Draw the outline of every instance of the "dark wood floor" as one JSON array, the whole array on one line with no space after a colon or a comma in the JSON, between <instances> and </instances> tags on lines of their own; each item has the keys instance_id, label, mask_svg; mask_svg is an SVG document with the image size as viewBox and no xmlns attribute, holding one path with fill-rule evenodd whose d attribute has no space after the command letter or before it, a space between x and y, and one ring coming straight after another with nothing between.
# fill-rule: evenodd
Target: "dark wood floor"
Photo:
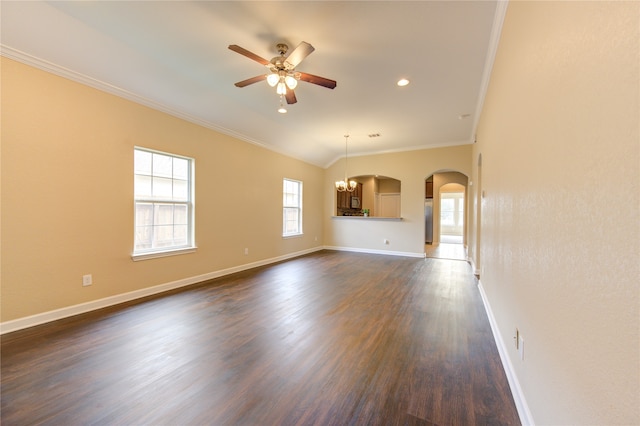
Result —
<instances>
[{"instance_id":1,"label":"dark wood floor","mask_svg":"<svg viewBox=\"0 0 640 426\"><path fill-rule=\"evenodd\" d=\"M116 424L185 425L288 425L292 424L351 425L481 425L520 424L472 271L466 262L324 251L285 262L228 276L183 290L4 335L1 344L1 419L3 425L107 425Z\"/></svg>"}]
</instances>

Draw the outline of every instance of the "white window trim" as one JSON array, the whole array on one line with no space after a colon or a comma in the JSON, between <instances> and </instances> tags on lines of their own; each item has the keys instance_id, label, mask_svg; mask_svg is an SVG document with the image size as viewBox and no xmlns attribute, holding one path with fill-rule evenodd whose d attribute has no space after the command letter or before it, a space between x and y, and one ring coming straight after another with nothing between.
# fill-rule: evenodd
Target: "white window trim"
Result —
<instances>
[{"instance_id":1,"label":"white window trim","mask_svg":"<svg viewBox=\"0 0 640 426\"><path fill-rule=\"evenodd\" d=\"M283 234L282 237L284 239L300 238L304 236L304 235L301 231L300 233L290 234Z\"/></svg>"},{"instance_id":2,"label":"white window trim","mask_svg":"<svg viewBox=\"0 0 640 426\"><path fill-rule=\"evenodd\" d=\"M189 161L190 166L189 187L189 200L187 203L189 214L189 224L187 232L189 233L189 244L182 246L165 247L135 251L135 205L137 201L157 203L159 200L136 199L134 194L134 249L131 255L132 261L139 261L191 253L195 252L198 248L195 244L195 161L193 158L138 146L134 146L134 153L137 150L160 154L178 158L183 158ZM180 204L180 202L176 202L168 201L171 203Z\"/></svg>"}]
</instances>

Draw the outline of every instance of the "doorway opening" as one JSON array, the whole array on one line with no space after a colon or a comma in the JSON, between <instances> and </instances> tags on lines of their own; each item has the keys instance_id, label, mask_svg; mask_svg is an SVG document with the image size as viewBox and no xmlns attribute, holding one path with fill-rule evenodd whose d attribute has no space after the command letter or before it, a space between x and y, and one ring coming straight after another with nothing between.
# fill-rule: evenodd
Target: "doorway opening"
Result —
<instances>
[{"instance_id":1,"label":"doorway opening","mask_svg":"<svg viewBox=\"0 0 640 426\"><path fill-rule=\"evenodd\" d=\"M426 179L425 214L425 257L458 260L467 260L466 236L467 228L467 200L466 202L468 180L467 176L459 172L447 171L441 171L433 174Z\"/></svg>"},{"instance_id":2,"label":"doorway opening","mask_svg":"<svg viewBox=\"0 0 640 426\"><path fill-rule=\"evenodd\" d=\"M457 244L463 244L465 216L464 218L465 206L465 197L464 186L457 184L448 184L441 187L440 198L440 228L441 232L440 239L440 243Z\"/></svg>"}]
</instances>

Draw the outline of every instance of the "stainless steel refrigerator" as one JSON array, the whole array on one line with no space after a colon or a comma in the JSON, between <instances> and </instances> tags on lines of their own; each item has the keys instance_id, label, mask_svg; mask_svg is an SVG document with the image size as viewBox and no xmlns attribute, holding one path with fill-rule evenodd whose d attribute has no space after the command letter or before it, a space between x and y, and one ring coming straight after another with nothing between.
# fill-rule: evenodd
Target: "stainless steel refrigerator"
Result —
<instances>
[{"instance_id":1,"label":"stainless steel refrigerator","mask_svg":"<svg viewBox=\"0 0 640 426\"><path fill-rule=\"evenodd\" d=\"M425 244L432 244L433 240L433 198L426 198L425 201L425 210L424 208L425 214Z\"/></svg>"}]
</instances>

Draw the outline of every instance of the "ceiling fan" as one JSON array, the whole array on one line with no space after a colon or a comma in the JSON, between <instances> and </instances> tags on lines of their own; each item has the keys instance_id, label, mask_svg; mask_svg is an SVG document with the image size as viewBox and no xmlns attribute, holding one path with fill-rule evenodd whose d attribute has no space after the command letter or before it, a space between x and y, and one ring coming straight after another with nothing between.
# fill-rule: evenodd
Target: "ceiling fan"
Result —
<instances>
[{"instance_id":1,"label":"ceiling fan","mask_svg":"<svg viewBox=\"0 0 640 426\"><path fill-rule=\"evenodd\" d=\"M293 104L297 102L294 90L300 80L332 89L336 87L336 81L310 74L302 72L295 71L295 67L310 54L316 49L310 44L303 41L287 55L288 49L287 44L281 43L275 45L279 55L269 61L237 45L229 45L228 48L233 51L245 56L265 66L269 69L270 73L257 76L235 83L236 86L241 88L266 79L269 85L276 88L277 94L285 97L287 104Z\"/></svg>"}]
</instances>

